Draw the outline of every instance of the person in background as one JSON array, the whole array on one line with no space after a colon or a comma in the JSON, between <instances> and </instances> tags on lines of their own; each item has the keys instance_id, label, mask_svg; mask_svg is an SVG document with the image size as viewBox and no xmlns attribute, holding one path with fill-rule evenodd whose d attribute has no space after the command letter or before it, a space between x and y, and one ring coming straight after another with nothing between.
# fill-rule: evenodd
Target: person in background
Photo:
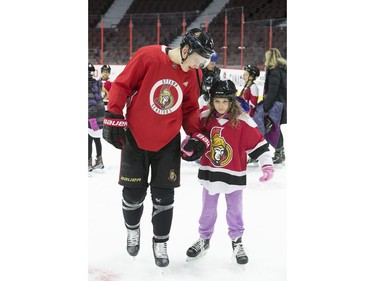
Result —
<instances>
[{"instance_id":1,"label":"person in background","mask_svg":"<svg viewBox=\"0 0 375 281\"><path fill-rule=\"evenodd\" d=\"M256 107L258 103L259 90L257 84L256 86L255 81L260 74L260 69L255 66L251 65L247 65L244 67L243 78L245 82L244 88L242 90L239 96L239 100L242 105L242 100L246 102L248 105L243 106L244 110L248 108L248 112L251 118L252 116L253 118L255 111Z\"/></svg>"},{"instance_id":2,"label":"person in background","mask_svg":"<svg viewBox=\"0 0 375 281\"><path fill-rule=\"evenodd\" d=\"M93 78L93 74L95 71L95 67L90 62L88 65L88 173L96 169L103 169L104 167L102 156L102 150L101 139L103 126L103 122L105 110L104 105L103 99L101 95L102 83ZM92 160L92 147L94 141L96 149L96 158L94 166Z\"/></svg>"},{"instance_id":3,"label":"person in background","mask_svg":"<svg viewBox=\"0 0 375 281\"><path fill-rule=\"evenodd\" d=\"M106 107L108 103L109 90L110 91L112 83L109 79L109 76L111 72L111 67L108 65L103 65L101 68L101 81L103 86L102 88L102 92L103 100Z\"/></svg>"},{"instance_id":4,"label":"person in background","mask_svg":"<svg viewBox=\"0 0 375 281\"><path fill-rule=\"evenodd\" d=\"M266 117L270 109L275 101L283 102L283 109L280 124L287 124L287 62L281 55L280 51L275 48L271 48L265 52L265 66L266 70L265 79L263 99L262 101L264 105L263 105L265 116ZM273 160L273 164L282 164L285 160L284 142L284 138L280 127L280 134L277 145L276 144Z\"/></svg>"},{"instance_id":5,"label":"person in background","mask_svg":"<svg viewBox=\"0 0 375 281\"><path fill-rule=\"evenodd\" d=\"M202 200L203 204L199 224L199 238L187 251L188 260L195 259L204 255L209 248L217 216L217 206L220 193L225 193L227 207L226 218L228 226L228 234L232 242L233 256L239 264L245 264L249 261L242 242L244 228L242 202L243 191L246 187L246 167L247 155L259 161L263 175L258 179L262 182L270 180L273 176L274 170L267 142L263 137L252 118L241 110L236 98L236 87L230 79L215 82L210 90L209 108L200 114L201 121L205 134L209 135L211 145L206 150L201 158L198 177L203 189Z\"/></svg>"},{"instance_id":6,"label":"person in background","mask_svg":"<svg viewBox=\"0 0 375 281\"><path fill-rule=\"evenodd\" d=\"M167 252L167 244L172 223L175 188L180 186L180 174L181 158L187 161L193 161L199 158L209 144L209 140L201 132L198 101L200 86L198 82L203 78L201 68L208 64L213 53L214 44L210 35L195 27L184 35L179 47L171 49L164 45L153 45L139 48L126 67L113 82L109 97L108 110L105 114L103 136L105 140L121 151L121 163L118 183L123 186L122 195L122 208L127 234L127 250L130 256L137 256L140 249L140 223L143 212L143 206L149 185L153 204L151 221L153 226L152 246L155 264L160 267L165 267L169 265L169 258ZM183 149L189 153L181 154L181 138L180 134L181 126L190 138ZM148 180L151 170L150 183ZM124 108L126 113L124 117Z\"/></svg>"},{"instance_id":7,"label":"person in background","mask_svg":"<svg viewBox=\"0 0 375 281\"><path fill-rule=\"evenodd\" d=\"M220 74L221 70L216 65L219 59L218 55L215 51L211 57L210 63L202 70L203 74L202 83L200 94L200 96L198 100L200 108L201 109L203 109L207 104L209 99L208 98L208 92L210 88L215 82L220 80Z\"/></svg>"}]
</instances>

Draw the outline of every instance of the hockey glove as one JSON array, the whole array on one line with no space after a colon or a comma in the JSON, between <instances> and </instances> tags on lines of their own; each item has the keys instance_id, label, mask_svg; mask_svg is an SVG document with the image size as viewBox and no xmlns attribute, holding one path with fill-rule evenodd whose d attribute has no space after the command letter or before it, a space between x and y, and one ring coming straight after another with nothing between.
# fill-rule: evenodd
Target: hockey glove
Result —
<instances>
[{"instance_id":1,"label":"hockey glove","mask_svg":"<svg viewBox=\"0 0 375 281\"><path fill-rule=\"evenodd\" d=\"M99 127L97 123L96 118L90 118L89 120L90 126L93 131L95 131L99 130Z\"/></svg>"},{"instance_id":2,"label":"hockey glove","mask_svg":"<svg viewBox=\"0 0 375 281\"><path fill-rule=\"evenodd\" d=\"M264 119L265 134L268 134L271 130L273 126L273 123L271 119L267 116Z\"/></svg>"},{"instance_id":3,"label":"hockey glove","mask_svg":"<svg viewBox=\"0 0 375 281\"><path fill-rule=\"evenodd\" d=\"M250 109L250 107L248 103L241 97L236 97L237 101L240 103L241 107L244 112L249 113Z\"/></svg>"},{"instance_id":4,"label":"hockey glove","mask_svg":"<svg viewBox=\"0 0 375 281\"><path fill-rule=\"evenodd\" d=\"M115 147L119 149L122 149L124 144L125 144L125 131L127 127L127 122L124 118L124 116L116 114L106 111L105 116L103 123L103 137L107 142L111 144Z\"/></svg>"},{"instance_id":5,"label":"hockey glove","mask_svg":"<svg viewBox=\"0 0 375 281\"><path fill-rule=\"evenodd\" d=\"M261 182L264 182L269 180L273 177L274 171L274 170L273 166L269 165L264 165L266 166L262 166L262 169L261 167L263 174L263 176L259 178L260 183Z\"/></svg>"},{"instance_id":6,"label":"hockey glove","mask_svg":"<svg viewBox=\"0 0 375 281\"><path fill-rule=\"evenodd\" d=\"M181 146L181 156L183 160L188 161L194 161L198 159L202 156L204 152L210 145L210 141L204 134L200 133L193 133L191 137L188 135L182 143Z\"/></svg>"}]
</instances>

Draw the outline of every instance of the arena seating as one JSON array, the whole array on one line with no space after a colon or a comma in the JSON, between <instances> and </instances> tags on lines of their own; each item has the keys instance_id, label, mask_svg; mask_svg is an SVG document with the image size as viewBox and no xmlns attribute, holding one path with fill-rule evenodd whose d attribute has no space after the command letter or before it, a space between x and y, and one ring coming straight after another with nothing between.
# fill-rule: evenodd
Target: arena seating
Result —
<instances>
[{"instance_id":1,"label":"arena seating","mask_svg":"<svg viewBox=\"0 0 375 281\"><path fill-rule=\"evenodd\" d=\"M230 0L223 10L213 19L208 28L215 42L215 49L220 56L219 66L224 63L224 18L226 13L228 18L226 66L236 68L240 66L240 26L241 10L243 9L245 19L244 34L243 64L254 64L263 69L264 53L270 46L269 38L270 24L272 24L272 47L278 48L284 57L287 57L286 50L287 27L286 22L287 11L286 0L259 0L255 1L237 0ZM159 17L161 25L160 32L160 44L167 45L182 33L182 18L185 17L187 26L196 19L199 14L214 0L192 0L183 2L166 0L151 1L147 0L134 0L120 23L113 27L104 29L104 53L105 63L112 64L126 64L130 58L129 25L131 18L133 25L133 37L132 54L142 45L157 44L157 22ZM99 53L100 45L100 30L95 27L100 19L100 14L106 12L114 0L89 0L89 59L97 64L100 59Z\"/></svg>"}]
</instances>

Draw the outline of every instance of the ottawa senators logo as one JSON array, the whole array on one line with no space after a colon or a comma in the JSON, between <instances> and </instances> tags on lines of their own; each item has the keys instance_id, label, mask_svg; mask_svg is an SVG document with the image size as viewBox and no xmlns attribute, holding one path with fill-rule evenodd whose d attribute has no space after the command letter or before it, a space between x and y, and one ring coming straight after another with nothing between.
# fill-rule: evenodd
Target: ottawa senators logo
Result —
<instances>
[{"instance_id":1,"label":"ottawa senators logo","mask_svg":"<svg viewBox=\"0 0 375 281\"><path fill-rule=\"evenodd\" d=\"M182 102L183 95L180 87L178 83L173 80L169 79L162 79L155 83L150 92L150 105L153 111L161 115L169 114L173 112L178 109Z\"/></svg>"},{"instance_id":2,"label":"ottawa senators logo","mask_svg":"<svg viewBox=\"0 0 375 281\"><path fill-rule=\"evenodd\" d=\"M221 130L222 132L223 128L217 127L213 127L211 130L210 134L211 142L211 146L210 151L207 152L205 156L209 159L214 166L219 167L223 167L227 165L232 160L233 156L233 151L231 147L225 140L221 135Z\"/></svg>"},{"instance_id":3,"label":"ottawa senators logo","mask_svg":"<svg viewBox=\"0 0 375 281\"><path fill-rule=\"evenodd\" d=\"M174 171L174 169L171 169L169 173L169 175L168 180L172 182L175 182L177 180L177 176Z\"/></svg>"},{"instance_id":4,"label":"ottawa senators logo","mask_svg":"<svg viewBox=\"0 0 375 281\"><path fill-rule=\"evenodd\" d=\"M170 87L168 84L167 86L163 86L159 96L154 101L160 108L164 109L168 109L173 106L174 102L174 98L169 89Z\"/></svg>"}]
</instances>

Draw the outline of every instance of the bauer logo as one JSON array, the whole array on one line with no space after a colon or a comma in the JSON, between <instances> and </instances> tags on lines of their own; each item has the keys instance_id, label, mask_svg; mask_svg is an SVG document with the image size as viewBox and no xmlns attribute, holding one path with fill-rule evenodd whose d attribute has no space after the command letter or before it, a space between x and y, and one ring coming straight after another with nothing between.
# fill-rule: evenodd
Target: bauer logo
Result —
<instances>
[{"instance_id":1,"label":"bauer logo","mask_svg":"<svg viewBox=\"0 0 375 281\"><path fill-rule=\"evenodd\" d=\"M164 115L169 114L177 110L181 104L183 96L181 88L178 83L173 80L169 79L162 79L155 83L150 92L150 105L153 111L160 115Z\"/></svg>"},{"instance_id":2,"label":"bauer logo","mask_svg":"<svg viewBox=\"0 0 375 281\"><path fill-rule=\"evenodd\" d=\"M127 127L127 121L115 119L109 119L105 118L103 121L104 124L108 126L117 127Z\"/></svg>"}]
</instances>

